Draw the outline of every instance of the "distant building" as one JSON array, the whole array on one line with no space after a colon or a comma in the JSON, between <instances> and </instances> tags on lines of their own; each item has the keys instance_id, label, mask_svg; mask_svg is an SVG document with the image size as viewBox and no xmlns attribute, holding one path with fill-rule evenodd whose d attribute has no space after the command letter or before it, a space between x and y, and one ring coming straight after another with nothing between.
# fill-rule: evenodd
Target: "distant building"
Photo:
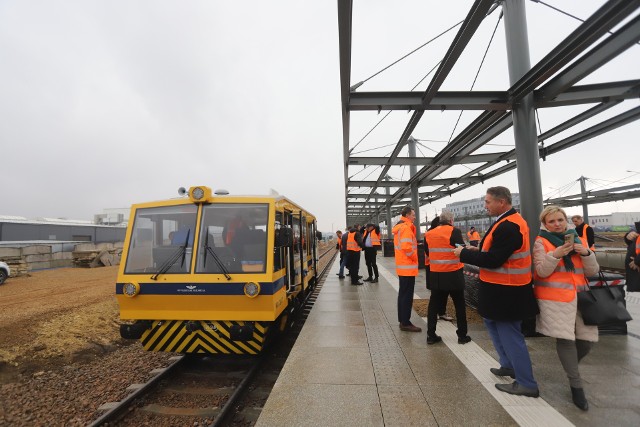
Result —
<instances>
[{"instance_id":1,"label":"distant building","mask_svg":"<svg viewBox=\"0 0 640 427\"><path fill-rule=\"evenodd\" d=\"M589 215L589 224L593 227L595 231L626 231L634 227L634 222L640 221L640 212L618 212L607 215Z\"/></svg>"},{"instance_id":2,"label":"distant building","mask_svg":"<svg viewBox=\"0 0 640 427\"><path fill-rule=\"evenodd\" d=\"M45 218L29 219L18 216L6 216L0 215L0 242L50 241L64 242L71 241L78 242L109 243L125 241L126 223L118 225L99 225L87 220L73 220L62 218Z\"/></svg>"},{"instance_id":3,"label":"distant building","mask_svg":"<svg viewBox=\"0 0 640 427\"><path fill-rule=\"evenodd\" d=\"M104 209L102 214L98 214L94 215L94 223L101 225L126 225L128 221L130 213L130 208L110 208L108 209Z\"/></svg>"},{"instance_id":4,"label":"distant building","mask_svg":"<svg viewBox=\"0 0 640 427\"><path fill-rule=\"evenodd\" d=\"M466 232L469 228L473 226L481 233L487 230L495 218L490 217L487 212L484 205L485 195L478 197L478 198L447 204L444 210L451 211L454 215L454 225L462 230ZM520 210L520 200L519 193L512 193L512 204L515 209Z\"/></svg>"}]
</instances>

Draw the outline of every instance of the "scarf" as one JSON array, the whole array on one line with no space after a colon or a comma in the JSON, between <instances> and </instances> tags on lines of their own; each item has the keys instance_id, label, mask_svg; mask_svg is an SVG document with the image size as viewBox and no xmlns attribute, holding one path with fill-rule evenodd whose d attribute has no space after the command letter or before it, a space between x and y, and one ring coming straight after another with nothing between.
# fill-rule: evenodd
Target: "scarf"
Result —
<instances>
[{"instance_id":1,"label":"scarf","mask_svg":"<svg viewBox=\"0 0 640 427\"><path fill-rule=\"evenodd\" d=\"M541 229L539 233L540 236L546 239L553 245L557 248L564 245L564 235L574 235L574 243L582 244L582 242L574 229L569 229L564 232L560 233L552 232L545 230ZM566 269L571 272L576 271L572 260L570 255L575 254L575 251L571 251L570 253L562 257Z\"/></svg>"}]
</instances>

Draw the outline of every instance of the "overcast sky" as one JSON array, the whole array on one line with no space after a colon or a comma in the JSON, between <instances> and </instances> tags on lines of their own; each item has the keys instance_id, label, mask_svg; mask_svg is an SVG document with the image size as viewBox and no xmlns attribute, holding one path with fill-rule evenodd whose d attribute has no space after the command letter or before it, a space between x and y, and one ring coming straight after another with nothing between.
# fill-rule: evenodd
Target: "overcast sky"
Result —
<instances>
[{"instance_id":1,"label":"overcast sky","mask_svg":"<svg viewBox=\"0 0 640 427\"><path fill-rule=\"evenodd\" d=\"M233 194L267 194L272 188L314 213L323 232L345 226L338 38L336 1L69 1L4 1L0 1L0 215L89 219L106 208L121 208L136 203L177 196L177 188L199 185L228 189ZM471 1L456 9L445 1L355 1L353 13L352 83L362 81L464 18ZM637 159L640 125L636 122L553 156L542 164L544 196L584 175L591 179L588 189L640 182L640 166ZM456 30L366 83L361 90L410 90L441 58ZM533 65L580 23L541 5L526 2ZM469 90L497 20L499 11L486 18L468 50L441 89L445 90ZM474 89L479 90L505 90L509 87L503 25L501 21ZM405 112L395 112L353 151L375 156L389 154L410 116ZM635 46L579 84L640 78L640 46ZM453 129L458 112L427 113L413 136L424 140L447 141ZM450 202L481 196L488 185L505 185L518 192L515 171L423 208L430 217ZM382 115L353 113L351 135L352 146L378 122ZM605 1L548 1L557 7L584 19ZM591 106L563 111L539 111L543 131ZM640 200L590 206L590 214L640 210ZM598 118L596 123L638 105L634 99ZM422 155L430 156L445 143L432 142L421 148ZM513 144L512 130L507 130L496 144ZM478 112L463 114L458 131L476 117ZM580 192L577 184L564 195ZM368 171L362 171L354 179L364 179ZM415 90L425 90L429 78Z\"/></svg>"}]
</instances>

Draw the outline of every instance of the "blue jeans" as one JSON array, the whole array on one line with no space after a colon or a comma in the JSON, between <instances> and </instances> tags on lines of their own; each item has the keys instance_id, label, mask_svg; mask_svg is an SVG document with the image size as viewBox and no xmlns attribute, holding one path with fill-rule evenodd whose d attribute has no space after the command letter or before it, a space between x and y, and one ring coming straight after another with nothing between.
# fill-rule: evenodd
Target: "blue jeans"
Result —
<instances>
[{"instance_id":1,"label":"blue jeans","mask_svg":"<svg viewBox=\"0 0 640 427\"><path fill-rule=\"evenodd\" d=\"M484 323L487 328L499 357L500 366L504 368L510 368L514 370L517 383L524 387L537 389L538 385L533 376L531 360L521 329L521 325L522 321L496 321L484 318Z\"/></svg>"},{"instance_id":2,"label":"blue jeans","mask_svg":"<svg viewBox=\"0 0 640 427\"><path fill-rule=\"evenodd\" d=\"M344 269L348 262L348 257L347 255L343 255L341 259L339 271L339 276L344 276Z\"/></svg>"}]
</instances>

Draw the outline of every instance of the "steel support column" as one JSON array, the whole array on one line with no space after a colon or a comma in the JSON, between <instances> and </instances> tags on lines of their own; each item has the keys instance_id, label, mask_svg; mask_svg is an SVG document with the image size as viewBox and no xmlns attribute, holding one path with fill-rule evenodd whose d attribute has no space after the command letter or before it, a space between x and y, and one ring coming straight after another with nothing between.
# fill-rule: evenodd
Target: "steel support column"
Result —
<instances>
[{"instance_id":1,"label":"steel support column","mask_svg":"<svg viewBox=\"0 0 640 427\"><path fill-rule=\"evenodd\" d=\"M530 229L530 242L533 242L539 230L539 223L538 216L543 206L542 199L541 178L534 110L534 96L532 90L514 105L512 112L516 152L517 172L522 215L529 225ZM510 84L513 85L531 69L530 61L526 16L524 0L506 0L503 5L505 31Z\"/></svg>"},{"instance_id":2,"label":"steel support column","mask_svg":"<svg viewBox=\"0 0 640 427\"><path fill-rule=\"evenodd\" d=\"M587 197L586 186L586 179L583 175L579 179L580 183L582 199L583 219L586 224L590 223L589 222L588 211Z\"/></svg>"},{"instance_id":3,"label":"steel support column","mask_svg":"<svg viewBox=\"0 0 640 427\"><path fill-rule=\"evenodd\" d=\"M415 218L414 223L416 227L416 238L418 241L421 239L420 224L419 194L419 188L418 183L414 182L411 185L411 205L415 212L416 217ZM409 157L416 158L416 141L413 137L409 137L407 141L408 147ZM410 172L410 178L417 174L417 167L415 164L409 166Z\"/></svg>"}]
</instances>

